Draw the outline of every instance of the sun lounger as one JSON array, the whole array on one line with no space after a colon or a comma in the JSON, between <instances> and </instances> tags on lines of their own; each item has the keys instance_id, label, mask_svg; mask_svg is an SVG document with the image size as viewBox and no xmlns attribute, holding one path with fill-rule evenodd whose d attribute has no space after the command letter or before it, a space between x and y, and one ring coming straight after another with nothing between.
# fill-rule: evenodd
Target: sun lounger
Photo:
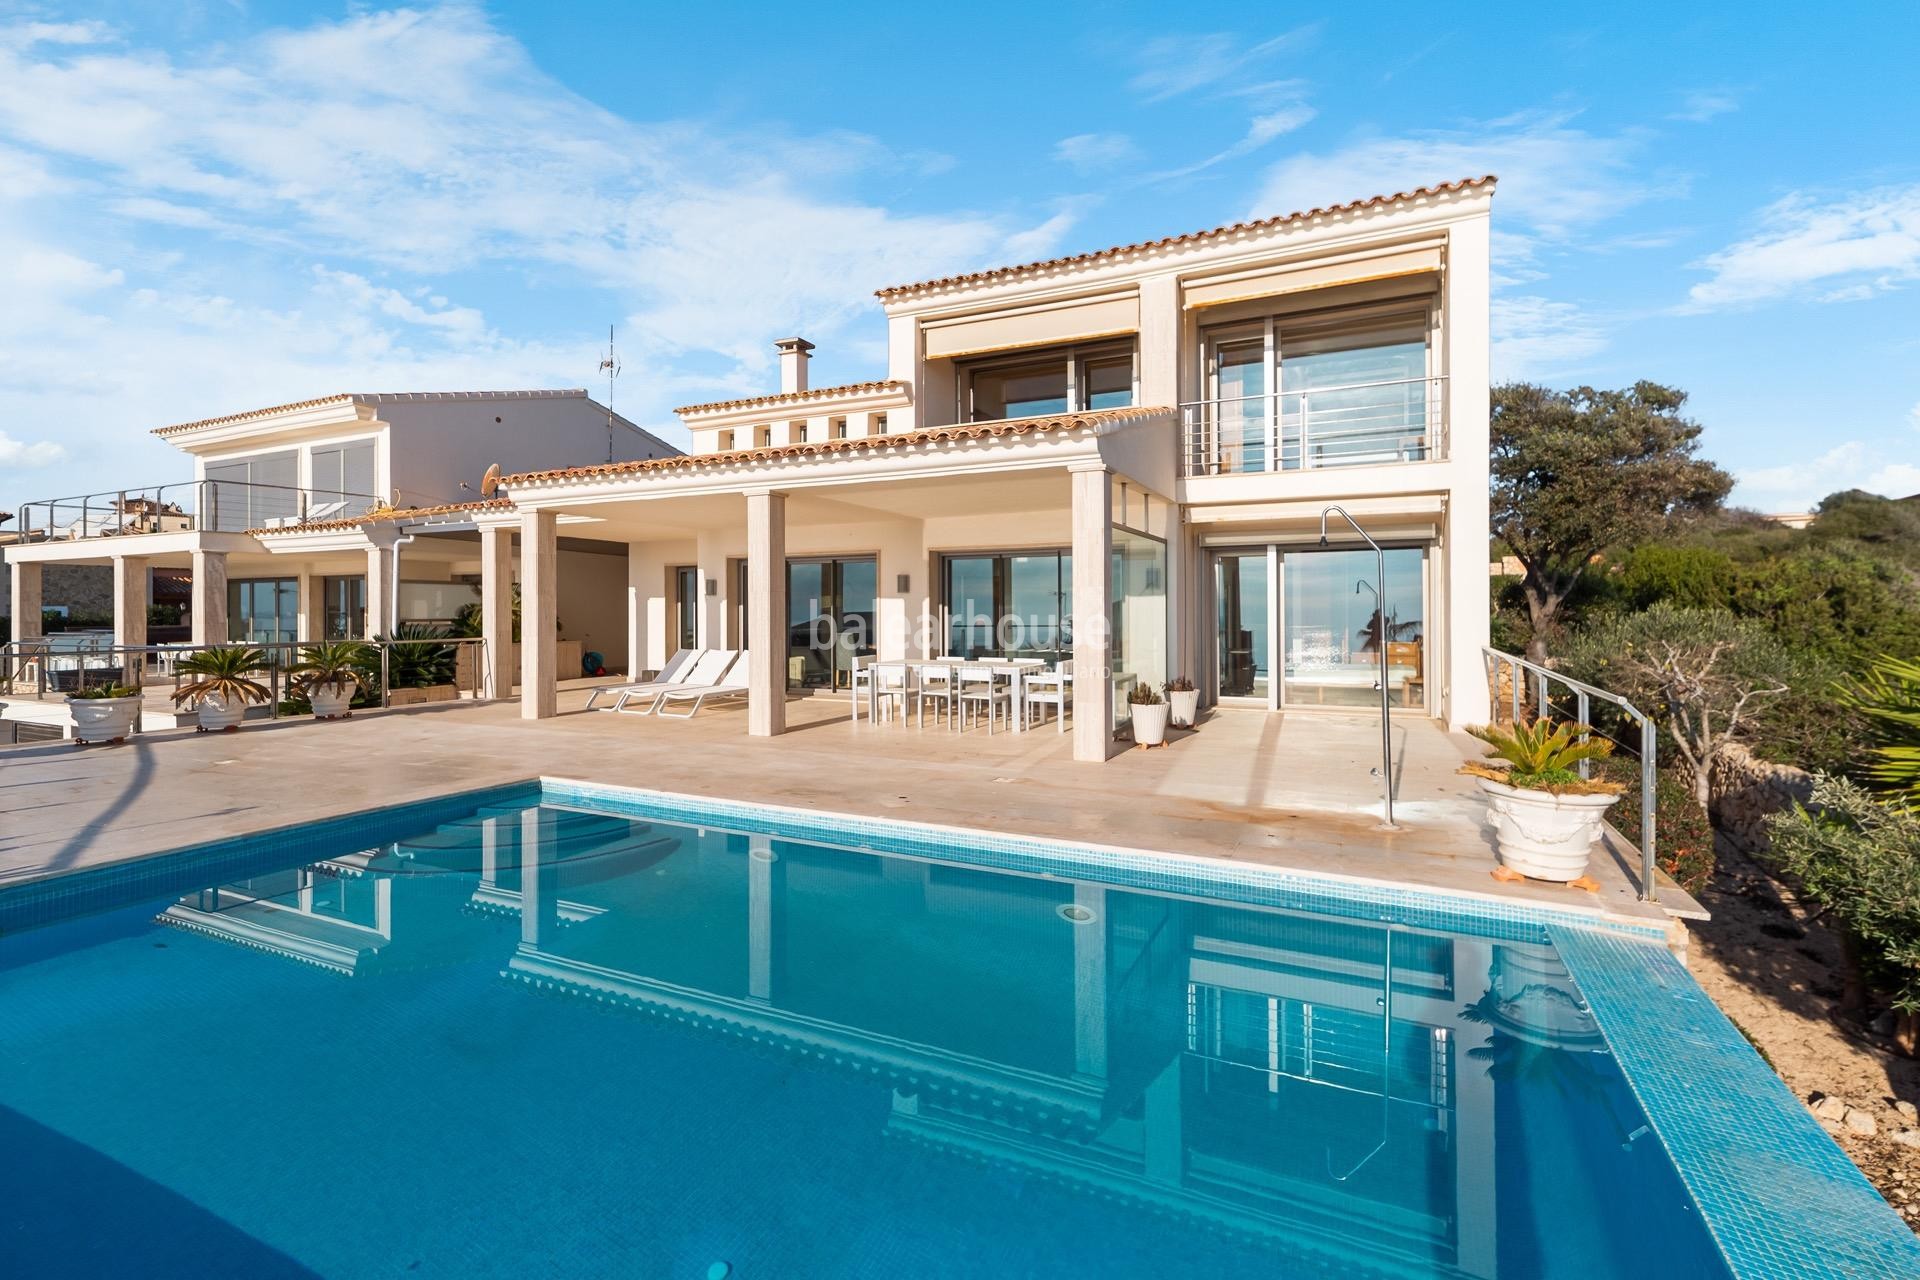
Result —
<instances>
[{"instance_id":1,"label":"sun lounger","mask_svg":"<svg viewBox=\"0 0 1920 1280\"><path fill-rule=\"evenodd\" d=\"M691 683L663 692L654 703L654 711L661 716L672 718L692 718L709 699L745 698L748 693L747 679L750 659L749 652L743 649L725 675L713 683L701 687ZM669 711L671 704L692 703L685 712Z\"/></svg>"},{"instance_id":2,"label":"sun lounger","mask_svg":"<svg viewBox=\"0 0 1920 1280\"><path fill-rule=\"evenodd\" d=\"M640 715L651 714L657 707L660 696L668 692L685 687L710 685L721 679L737 660L738 651L716 649L705 651L699 659L681 672L678 678L670 681L658 680L624 691L618 695L612 709L617 712Z\"/></svg>"},{"instance_id":3,"label":"sun lounger","mask_svg":"<svg viewBox=\"0 0 1920 1280\"><path fill-rule=\"evenodd\" d=\"M671 657L657 675L647 680L597 686L592 688L586 709L595 709L596 702L603 696L616 697L628 691L667 684L678 683L696 662L709 651L704 649L680 649Z\"/></svg>"}]
</instances>

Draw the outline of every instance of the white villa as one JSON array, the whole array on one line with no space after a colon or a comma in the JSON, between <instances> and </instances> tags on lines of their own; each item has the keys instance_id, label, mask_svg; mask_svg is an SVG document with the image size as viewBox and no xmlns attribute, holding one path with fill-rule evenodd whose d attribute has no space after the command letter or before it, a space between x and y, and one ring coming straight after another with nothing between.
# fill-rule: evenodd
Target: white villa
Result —
<instances>
[{"instance_id":1,"label":"white villa","mask_svg":"<svg viewBox=\"0 0 1920 1280\"><path fill-rule=\"evenodd\" d=\"M130 499L172 500L156 491L94 497L85 512L29 503L18 527L47 534L10 549L15 619L37 618L40 566L57 561L113 564L120 644L145 641L145 574L156 566L192 566L196 643L370 635L481 603L487 692L520 696L524 716L554 716L558 689L598 656L608 672L654 671L684 647L749 651L748 732L781 734L789 691L847 691L858 662L943 655L1033 657L1069 664L1075 758L1107 759L1129 686L1188 676L1205 702L1303 711L1377 706L1381 646L1395 713L1461 726L1487 720L1489 217L1495 180L1485 177L1062 258L880 289L889 334L885 376L838 388L810 386L808 341L781 341L779 391L680 409L693 446L683 454L574 391L338 396L161 429L195 458L186 516L148 530ZM1386 550L1383 578L1356 525Z\"/></svg>"}]
</instances>

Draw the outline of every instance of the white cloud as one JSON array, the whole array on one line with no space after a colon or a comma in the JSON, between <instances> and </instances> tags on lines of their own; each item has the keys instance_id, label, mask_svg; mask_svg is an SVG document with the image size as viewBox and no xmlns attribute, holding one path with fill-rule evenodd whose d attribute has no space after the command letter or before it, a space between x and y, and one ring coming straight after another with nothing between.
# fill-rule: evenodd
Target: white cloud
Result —
<instances>
[{"instance_id":1,"label":"white cloud","mask_svg":"<svg viewBox=\"0 0 1920 1280\"><path fill-rule=\"evenodd\" d=\"M1738 471L1734 502L1764 510L1807 510L1827 495L1843 490L1858 489L1896 499L1920 493L1920 465L1891 458L1884 450L1863 441L1847 441L1814 457L1780 465Z\"/></svg>"},{"instance_id":2,"label":"white cloud","mask_svg":"<svg viewBox=\"0 0 1920 1280\"><path fill-rule=\"evenodd\" d=\"M1471 128L1423 131L1398 137L1363 138L1329 153L1301 152L1268 169L1249 216L1266 216L1491 173L1498 174L1497 216L1511 237L1557 241L1588 229L1666 191L1670 185L1647 177L1635 160L1642 140L1631 134L1600 135L1572 126L1570 115L1532 113Z\"/></svg>"},{"instance_id":3,"label":"white cloud","mask_svg":"<svg viewBox=\"0 0 1920 1280\"><path fill-rule=\"evenodd\" d=\"M1739 106L1739 99L1733 92L1724 89L1693 90L1683 95L1680 107L1670 115L1671 119L1693 123L1703 123L1737 110Z\"/></svg>"},{"instance_id":4,"label":"white cloud","mask_svg":"<svg viewBox=\"0 0 1920 1280\"><path fill-rule=\"evenodd\" d=\"M1276 53L1308 43L1320 30L1317 22L1250 45L1238 34L1217 33L1160 36L1146 41L1138 50L1137 60L1143 68L1129 80L1129 87L1150 103L1224 85Z\"/></svg>"},{"instance_id":5,"label":"white cloud","mask_svg":"<svg viewBox=\"0 0 1920 1280\"><path fill-rule=\"evenodd\" d=\"M1167 180L1188 176L1249 154L1272 141L1309 123L1317 114L1313 107L1296 103L1255 116L1251 121L1243 137L1228 147L1194 163L1152 175L1152 181Z\"/></svg>"},{"instance_id":6,"label":"white cloud","mask_svg":"<svg viewBox=\"0 0 1920 1280\"><path fill-rule=\"evenodd\" d=\"M1496 296L1492 306L1491 375L1496 382L1511 380L1548 380L1575 367L1607 346L1605 326L1572 304L1535 296Z\"/></svg>"},{"instance_id":7,"label":"white cloud","mask_svg":"<svg viewBox=\"0 0 1920 1280\"><path fill-rule=\"evenodd\" d=\"M1080 173L1084 174L1115 168L1133 159L1137 154L1137 147L1127 135L1116 133L1086 133L1063 138L1055 146L1054 157Z\"/></svg>"},{"instance_id":8,"label":"white cloud","mask_svg":"<svg viewBox=\"0 0 1920 1280\"><path fill-rule=\"evenodd\" d=\"M51 465L66 460L67 451L61 444L51 441L21 441L0 430L0 466L35 468Z\"/></svg>"},{"instance_id":9,"label":"white cloud","mask_svg":"<svg viewBox=\"0 0 1920 1280\"><path fill-rule=\"evenodd\" d=\"M1806 295L1827 301L1851 300L1898 288L1920 276L1920 184L1881 189L1823 203L1803 194L1788 195L1762 211L1758 232L1694 264L1712 274L1689 290L1690 309L1705 310L1753 304L1784 297Z\"/></svg>"}]
</instances>

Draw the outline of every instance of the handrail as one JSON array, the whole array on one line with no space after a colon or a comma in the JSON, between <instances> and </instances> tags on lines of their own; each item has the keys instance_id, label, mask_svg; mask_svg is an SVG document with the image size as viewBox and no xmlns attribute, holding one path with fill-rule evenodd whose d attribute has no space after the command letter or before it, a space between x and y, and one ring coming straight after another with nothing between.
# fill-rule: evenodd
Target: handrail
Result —
<instances>
[{"instance_id":1,"label":"handrail","mask_svg":"<svg viewBox=\"0 0 1920 1280\"><path fill-rule=\"evenodd\" d=\"M1502 667L1510 667L1509 713L1514 721L1521 720L1525 702L1523 672L1534 675L1533 698L1542 717L1551 711L1550 684L1558 682L1576 695L1576 721L1587 726L1592 700L1597 699L1616 706L1640 727L1641 803L1640 845L1641 853L1641 883L1639 899L1648 902L1657 902L1656 851L1657 728L1654 721L1625 698L1604 689L1584 683L1519 656L1490 647L1482 647L1483 656L1487 660L1492 694L1498 700ZM1590 775L1589 763L1583 760L1578 767L1582 778Z\"/></svg>"},{"instance_id":2,"label":"handrail","mask_svg":"<svg viewBox=\"0 0 1920 1280\"><path fill-rule=\"evenodd\" d=\"M256 669L268 673L270 718L277 719L284 694L282 676L299 661L299 651L318 641L232 642L215 645L184 643L130 646L92 643L82 647L58 648L42 637L0 644L0 690L22 697L18 685L31 679L35 699L44 700L49 692L62 693L54 673L72 671L77 689L107 683L139 685L149 666L158 665L178 689L181 680L173 659L210 649L241 647L262 650L267 660ZM484 638L472 636L439 636L355 641L378 653L382 708L392 707L391 660L395 649L405 646L478 647L467 693L480 698L487 664ZM456 657L455 686L461 688Z\"/></svg>"},{"instance_id":3,"label":"handrail","mask_svg":"<svg viewBox=\"0 0 1920 1280\"><path fill-rule=\"evenodd\" d=\"M1255 473L1437 459L1446 456L1447 375L1439 375L1291 389L1278 386L1258 394L1183 402L1179 407L1183 425L1182 468L1185 475Z\"/></svg>"},{"instance_id":4,"label":"handrail","mask_svg":"<svg viewBox=\"0 0 1920 1280\"><path fill-rule=\"evenodd\" d=\"M240 500L243 528L252 517L250 507L265 497L286 508L261 518L305 521L315 504L334 504L364 512L381 504L380 496L312 486L284 485L208 477L153 486L127 488L24 502L18 510L15 528L21 542L219 529L222 491ZM64 526L59 523L62 512L72 512L77 517ZM149 510L129 510L130 503L147 504ZM36 512L45 518L36 522Z\"/></svg>"}]
</instances>

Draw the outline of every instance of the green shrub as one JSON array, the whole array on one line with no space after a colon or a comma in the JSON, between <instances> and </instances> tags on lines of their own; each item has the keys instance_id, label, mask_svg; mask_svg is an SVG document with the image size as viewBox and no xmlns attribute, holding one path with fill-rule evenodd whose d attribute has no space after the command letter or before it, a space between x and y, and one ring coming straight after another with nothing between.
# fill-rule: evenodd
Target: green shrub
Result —
<instances>
[{"instance_id":1,"label":"green shrub","mask_svg":"<svg viewBox=\"0 0 1920 1280\"><path fill-rule=\"evenodd\" d=\"M1837 691L1841 705L1860 719L1869 746L1866 760L1858 771L1869 785L1889 793L1911 805L1920 806L1920 660L1902 660L1886 657L1875 662L1866 674L1840 683Z\"/></svg>"},{"instance_id":2,"label":"green shrub","mask_svg":"<svg viewBox=\"0 0 1920 1280\"><path fill-rule=\"evenodd\" d=\"M1707 816L1694 801L1692 788L1671 765L1657 770L1655 784L1656 864L1688 893L1697 895L1705 888L1716 865L1715 833ZM1623 800L1608 811L1609 821L1636 847L1641 839L1641 775L1638 761L1616 757L1599 766L1594 776L1604 777L1627 788Z\"/></svg>"}]
</instances>

